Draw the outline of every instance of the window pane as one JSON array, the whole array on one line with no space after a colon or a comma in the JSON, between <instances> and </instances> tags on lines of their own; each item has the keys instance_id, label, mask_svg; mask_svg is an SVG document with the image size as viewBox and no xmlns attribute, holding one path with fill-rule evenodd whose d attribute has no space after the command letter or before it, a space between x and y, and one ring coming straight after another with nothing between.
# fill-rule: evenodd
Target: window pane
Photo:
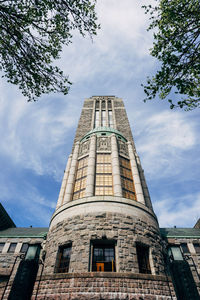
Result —
<instances>
[{"instance_id":1,"label":"window pane","mask_svg":"<svg viewBox=\"0 0 200 300\"><path fill-rule=\"evenodd\" d=\"M129 160L122 157L120 157L120 171L121 177L122 189L123 197L134 200L136 200L134 183L133 180L131 168L130 162Z\"/></svg>"},{"instance_id":2,"label":"window pane","mask_svg":"<svg viewBox=\"0 0 200 300\"><path fill-rule=\"evenodd\" d=\"M72 245L71 244L63 247L60 247L58 251L57 265L56 272L59 273L65 273L69 271L69 267L71 252Z\"/></svg>"},{"instance_id":3,"label":"window pane","mask_svg":"<svg viewBox=\"0 0 200 300\"><path fill-rule=\"evenodd\" d=\"M101 240L103 241L94 242L93 245L92 264L92 271L114 272L115 271L115 247L114 242L109 242L109 246L105 241Z\"/></svg>"},{"instance_id":4,"label":"window pane","mask_svg":"<svg viewBox=\"0 0 200 300\"><path fill-rule=\"evenodd\" d=\"M97 100L96 103L96 109L99 109L99 100Z\"/></svg>"},{"instance_id":5,"label":"window pane","mask_svg":"<svg viewBox=\"0 0 200 300\"><path fill-rule=\"evenodd\" d=\"M75 181L73 195L72 199L75 200L80 199L78 198L84 197L85 193L86 184L87 168L88 160L88 156L86 156L78 161L78 166L77 168Z\"/></svg>"},{"instance_id":6,"label":"window pane","mask_svg":"<svg viewBox=\"0 0 200 300\"><path fill-rule=\"evenodd\" d=\"M97 154L96 161L96 169L95 188L95 195L113 195L113 191L112 186L113 186L112 179L112 172L111 159L111 155L106 153L104 154Z\"/></svg>"},{"instance_id":7,"label":"window pane","mask_svg":"<svg viewBox=\"0 0 200 300\"><path fill-rule=\"evenodd\" d=\"M198 255L200 252L200 244L199 243L195 243L193 244L196 252Z\"/></svg>"},{"instance_id":8,"label":"window pane","mask_svg":"<svg viewBox=\"0 0 200 300\"><path fill-rule=\"evenodd\" d=\"M28 249L29 245L28 243L23 243L20 251L22 253L26 253Z\"/></svg>"},{"instance_id":9,"label":"window pane","mask_svg":"<svg viewBox=\"0 0 200 300\"><path fill-rule=\"evenodd\" d=\"M149 248L146 246L139 244L136 245L136 246L138 262L139 272L142 273L151 274L150 266L149 261Z\"/></svg>"},{"instance_id":10,"label":"window pane","mask_svg":"<svg viewBox=\"0 0 200 300\"><path fill-rule=\"evenodd\" d=\"M102 110L105 110L106 106L105 108L105 101L103 99L101 106Z\"/></svg>"},{"instance_id":11,"label":"window pane","mask_svg":"<svg viewBox=\"0 0 200 300\"><path fill-rule=\"evenodd\" d=\"M189 249L188 248L187 243L181 243L181 246L183 253L189 253Z\"/></svg>"},{"instance_id":12,"label":"window pane","mask_svg":"<svg viewBox=\"0 0 200 300\"><path fill-rule=\"evenodd\" d=\"M112 105L111 100L108 100L108 109L112 109Z\"/></svg>"},{"instance_id":13,"label":"window pane","mask_svg":"<svg viewBox=\"0 0 200 300\"><path fill-rule=\"evenodd\" d=\"M102 110L101 122L101 126L106 126L106 111L104 110Z\"/></svg>"},{"instance_id":14,"label":"window pane","mask_svg":"<svg viewBox=\"0 0 200 300\"><path fill-rule=\"evenodd\" d=\"M113 126L113 122L112 111L109 110L108 113L109 127L112 127Z\"/></svg>"},{"instance_id":15,"label":"window pane","mask_svg":"<svg viewBox=\"0 0 200 300\"><path fill-rule=\"evenodd\" d=\"M183 257L179 246L171 246L171 250L173 257L174 260L183 260Z\"/></svg>"},{"instance_id":16,"label":"window pane","mask_svg":"<svg viewBox=\"0 0 200 300\"><path fill-rule=\"evenodd\" d=\"M5 244L6 243L0 243L0 253L1 253Z\"/></svg>"},{"instance_id":17,"label":"window pane","mask_svg":"<svg viewBox=\"0 0 200 300\"><path fill-rule=\"evenodd\" d=\"M15 251L15 250L17 243L11 243L8 250L9 253L14 253Z\"/></svg>"}]
</instances>

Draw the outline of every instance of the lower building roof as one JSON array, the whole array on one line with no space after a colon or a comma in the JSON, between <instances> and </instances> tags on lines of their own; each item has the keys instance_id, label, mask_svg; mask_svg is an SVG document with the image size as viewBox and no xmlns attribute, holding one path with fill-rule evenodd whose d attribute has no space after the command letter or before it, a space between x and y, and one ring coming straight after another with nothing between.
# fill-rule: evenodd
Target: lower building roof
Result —
<instances>
[{"instance_id":1,"label":"lower building roof","mask_svg":"<svg viewBox=\"0 0 200 300\"><path fill-rule=\"evenodd\" d=\"M200 229L198 228L160 228L161 236L165 238L200 238Z\"/></svg>"},{"instance_id":2,"label":"lower building roof","mask_svg":"<svg viewBox=\"0 0 200 300\"><path fill-rule=\"evenodd\" d=\"M49 228L47 227L29 227L23 228L25 227L20 227L16 228L9 228L5 230L0 231L0 237L8 237L19 238L23 237L23 238L27 237L44 238L45 238L48 232Z\"/></svg>"}]
</instances>

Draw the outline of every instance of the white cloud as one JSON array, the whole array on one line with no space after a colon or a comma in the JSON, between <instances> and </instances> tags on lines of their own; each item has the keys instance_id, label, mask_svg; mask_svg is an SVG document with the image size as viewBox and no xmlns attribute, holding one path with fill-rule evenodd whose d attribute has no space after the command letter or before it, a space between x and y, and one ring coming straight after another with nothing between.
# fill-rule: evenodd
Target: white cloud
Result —
<instances>
[{"instance_id":1,"label":"white cloud","mask_svg":"<svg viewBox=\"0 0 200 300\"><path fill-rule=\"evenodd\" d=\"M99 17L99 23L101 24L101 28L92 42L88 36L84 40L77 32L74 34L73 43L66 47L64 49L61 60L57 63L64 69L66 74L69 74L70 80L74 83L81 80L90 79L95 76L103 77L108 76L112 77L117 75L120 71L120 76L123 76L126 81L128 76L130 76L130 68L132 68L131 76L135 76L139 73L142 73L152 65L153 60L149 59L148 64L144 60L148 58L149 52L152 42L152 33L147 32L146 29L148 26L148 17L141 8L142 4L132 0L120 1L106 0L106 1L97 1L97 10Z\"/></svg>"},{"instance_id":2,"label":"white cloud","mask_svg":"<svg viewBox=\"0 0 200 300\"><path fill-rule=\"evenodd\" d=\"M57 173L60 173L59 166L60 157L56 157L54 153L55 153L65 145L73 127L75 126L77 119L77 115L76 111L77 107L77 103L68 103L62 99L54 100L45 100L35 103L27 103L22 96L21 98L16 90L16 98L10 103L11 100L6 98L3 93L1 97L0 118L0 129L1 143L0 154L4 155L20 167L31 169L39 175L46 174L52 174L56 176ZM60 101L59 105L63 109L57 108L56 101ZM66 149L66 152L71 150Z\"/></svg>"},{"instance_id":3,"label":"white cloud","mask_svg":"<svg viewBox=\"0 0 200 300\"><path fill-rule=\"evenodd\" d=\"M139 153L142 157L142 161L148 174L156 177L169 176L170 173L177 174L181 172L185 166L184 159L185 161L185 153L195 148L198 143L198 133L195 122L192 122L189 118L190 116L180 112L163 111L149 116L141 121L138 122L137 127L140 127L140 131L136 131L137 142L138 142L136 146Z\"/></svg>"},{"instance_id":4,"label":"white cloud","mask_svg":"<svg viewBox=\"0 0 200 300\"><path fill-rule=\"evenodd\" d=\"M200 193L193 193L195 194L190 194L174 198L161 199L159 202L155 202L154 205L155 213L156 211L159 221L160 228L161 227L171 227L175 226L180 227L187 227L194 226L199 217L200 207ZM193 220L193 225L191 224L191 220Z\"/></svg>"}]
</instances>

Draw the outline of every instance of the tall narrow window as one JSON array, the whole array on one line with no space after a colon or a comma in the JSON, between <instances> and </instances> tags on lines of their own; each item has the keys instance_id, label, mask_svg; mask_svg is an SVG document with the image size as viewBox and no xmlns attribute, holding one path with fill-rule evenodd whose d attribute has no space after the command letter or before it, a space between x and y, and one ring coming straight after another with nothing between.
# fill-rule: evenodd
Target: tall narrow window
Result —
<instances>
[{"instance_id":1,"label":"tall narrow window","mask_svg":"<svg viewBox=\"0 0 200 300\"><path fill-rule=\"evenodd\" d=\"M96 103L96 109L99 110L99 100L97 100Z\"/></svg>"},{"instance_id":2,"label":"tall narrow window","mask_svg":"<svg viewBox=\"0 0 200 300\"><path fill-rule=\"evenodd\" d=\"M56 269L55 272L58 273L65 273L69 272L70 257L71 255L72 244L68 244L70 245L67 245L59 247L57 259L56 265Z\"/></svg>"},{"instance_id":3,"label":"tall narrow window","mask_svg":"<svg viewBox=\"0 0 200 300\"><path fill-rule=\"evenodd\" d=\"M88 156L86 156L78 161L78 165L77 169L75 182L73 196L73 200L75 200L81 198L85 196L86 182L87 170L88 160Z\"/></svg>"},{"instance_id":4,"label":"tall narrow window","mask_svg":"<svg viewBox=\"0 0 200 300\"><path fill-rule=\"evenodd\" d=\"M111 110L112 110L112 105L111 100L108 100L108 109Z\"/></svg>"},{"instance_id":5,"label":"tall narrow window","mask_svg":"<svg viewBox=\"0 0 200 300\"><path fill-rule=\"evenodd\" d=\"M96 159L96 172L95 191L95 195L113 195L112 180L112 172L111 159L111 155L106 153L101 153L103 154L97 154Z\"/></svg>"},{"instance_id":6,"label":"tall narrow window","mask_svg":"<svg viewBox=\"0 0 200 300\"><path fill-rule=\"evenodd\" d=\"M119 158L120 164L120 171L121 175L122 189L123 197L130 199L136 200L135 193L134 185L133 180L132 173L131 169L130 162L129 160L120 156Z\"/></svg>"},{"instance_id":7,"label":"tall narrow window","mask_svg":"<svg viewBox=\"0 0 200 300\"><path fill-rule=\"evenodd\" d=\"M101 104L101 109L103 110L107 109L106 108L105 100L103 100Z\"/></svg>"},{"instance_id":8,"label":"tall narrow window","mask_svg":"<svg viewBox=\"0 0 200 300\"><path fill-rule=\"evenodd\" d=\"M101 114L102 112L101 121L101 126L106 126L106 110L102 110Z\"/></svg>"},{"instance_id":9,"label":"tall narrow window","mask_svg":"<svg viewBox=\"0 0 200 300\"><path fill-rule=\"evenodd\" d=\"M95 128L98 127L99 127L99 110L96 110L95 113Z\"/></svg>"},{"instance_id":10,"label":"tall narrow window","mask_svg":"<svg viewBox=\"0 0 200 300\"><path fill-rule=\"evenodd\" d=\"M137 245L136 243L136 247L138 262L139 272L142 273L151 274L151 272L149 260L149 247L138 243Z\"/></svg>"},{"instance_id":11,"label":"tall narrow window","mask_svg":"<svg viewBox=\"0 0 200 300\"><path fill-rule=\"evenodd\" d=\"M115 264L115 242L106 240L98 240L100 241L96 241L92 242L92 271L103 272L114 272L116 271Z\"/></svg>"},{"instance_id":12,"label":"tall narrow window","mask_svg":"<svg viewBox=\"0 0 200 300\"><path fill-rule=\"evenodd\" d=\"M113 123L112 110L109 110L108 113L108 115L109 127L113 127Z\"/></svg>"}]
</instances>

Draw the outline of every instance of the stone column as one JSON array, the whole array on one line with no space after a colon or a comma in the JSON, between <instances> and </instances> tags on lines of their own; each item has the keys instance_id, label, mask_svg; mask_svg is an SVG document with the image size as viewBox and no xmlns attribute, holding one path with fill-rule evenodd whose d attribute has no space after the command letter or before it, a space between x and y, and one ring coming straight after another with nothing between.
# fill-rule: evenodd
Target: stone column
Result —
<instances>
[{"instance_id":1,"label":"stone column","mask_svg":"<svg viewBox=\"0 0 200 300\"><path fill-rule=\"evenodd\" d=\"M65 169L62 183L58 199L56 208L57 210L59 206L60 207L63 203L63 200L64 196L67 183L67 181L68 177L71 164L72 158L72 154L70 154L70 155L67 162L66 169Z\"/></svg>"},{"instance_id":2,"label":"stone column","mask_svg":"<svg viewBox=\"0 0 200 300\"><path fill-rule=\"evenodd\" d=\"M94 194L94 186L95 172L95 168L96 150L96 136L95 134L91 136L90 145L88 161L87 177L86 182L86 187L85 196L88 197L93 196Z\"/></svg>"},{"instance_id":3,"label":"stone column","mask_svg":"<svg viewBox=\"0 0 200 300\"><path fill-rule=\"evenodd\" d=\"M135 187L137 201L140 202L145 205L145 202L142 187L140 178L139 174L136 160L135 155L133 151L132 145L131 142L128 142L128 148L130 160L131 167L133 179Z\"/></svg>"},{"instance_id":4,"label":"stone column","mask_svg":"<svg viewBox=\"0 0 200 300\"><path fill-rule=\"evenodd\" d=\"M77 164L78 155L79 149L79 142L76 142L74 149L74 151L72 157L71 166L69 172L69 174L66 187L64 198L64 203L70 202L72 194L73 190L74 183L76 170Z\"/></svg>"},{"instance_id":5,"label":"stone column","mask_svg":"<svg viewBox=\"0 0 200 300\"><path fill-rule=\"evenodd\" d=\"M111 149L112 167L113 185L114 196L118 196L122 197L122 190L121 181L120 170L119 159L117 143L116 137L113 133L111 136Z\"/></svg>"}]
</instances>

